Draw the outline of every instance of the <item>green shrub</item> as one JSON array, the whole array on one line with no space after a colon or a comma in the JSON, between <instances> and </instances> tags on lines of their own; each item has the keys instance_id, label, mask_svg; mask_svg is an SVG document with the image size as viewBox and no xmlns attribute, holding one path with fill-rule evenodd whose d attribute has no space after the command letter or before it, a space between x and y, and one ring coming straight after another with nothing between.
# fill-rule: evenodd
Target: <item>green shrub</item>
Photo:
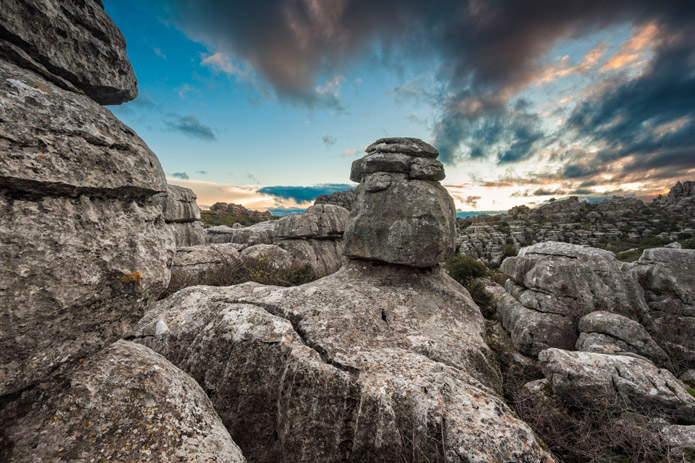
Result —
<instances>
[{"instance_id":1,"label":"green shrub","mask_svg":"<svg viewBox=\"0 0 695 463\"><path fill-rule=\"evenodd\" d=\"M517 251L515 247L511 244L506 244L503 249L503 255L506 257L515 256L517 255Z\"/></svg>"},{"instance_id":2,"label":"green shrub","mask_svg":"<svg viewBox=\"0 0 695 463\"><path fill-rule=\"evenodd\" d=\"M458 254L452 257L444 263L444 268L451 277L464 286L470 284L473 279L486 276L487 274L487 269L485 265L472 256L462 256Z\"/></svg>"},{"instance_id":3,"label":"green shrub","mask_svg":"<svg viewBox=\"0 0 695 463\"><path fill-rule=\"evenodd\" d=\"M485 288L485 287L481 282L477 281L469 284L466 288L469 292L471 296L485 318L489 319L494 317L497 308L492 296Z\"/></svg>"},{"instance_id":4,"label":"green shrub","mask_svg":"<svg viewBox=\"0 0 695 463\"><path fill-rule=\"evenodd\" d=\"M692 238L687 240L682 244L683 248L688 249L695 249L695 238Z\"/></svg>"}]
</instances>

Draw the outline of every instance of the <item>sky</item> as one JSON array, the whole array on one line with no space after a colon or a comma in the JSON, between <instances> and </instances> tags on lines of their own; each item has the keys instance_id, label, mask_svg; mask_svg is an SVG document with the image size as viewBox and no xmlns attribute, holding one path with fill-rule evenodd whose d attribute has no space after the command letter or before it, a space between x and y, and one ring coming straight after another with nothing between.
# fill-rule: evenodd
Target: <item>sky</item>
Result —
<instances>
[{"instance_id":1,"label":"sky","mask_svg":"<svg viewBox=\"0 0 695 463\"><path fill-rule=\"evenodd\" d=\"M170 183L192 188L202 207L224 200L262 211L302 210L318 195L356 186L349 179L350 164L377 138L396 136L418 137L437 147L448 177L442 182L453 196L458 211L500 211L522 204L533 207L551 199L577 195L583 200L597 200L614 195L635 196L645 200L666 192L676 181L695 180L695 2L659 0L537 0L443 0L432 2L415 0L267 0L254 2L231 0L103 0L105 9L125 36L129 56L138 79L139 95L134 101L108 108L138 133L159 158Z\"/></svg>"}]
</instances>

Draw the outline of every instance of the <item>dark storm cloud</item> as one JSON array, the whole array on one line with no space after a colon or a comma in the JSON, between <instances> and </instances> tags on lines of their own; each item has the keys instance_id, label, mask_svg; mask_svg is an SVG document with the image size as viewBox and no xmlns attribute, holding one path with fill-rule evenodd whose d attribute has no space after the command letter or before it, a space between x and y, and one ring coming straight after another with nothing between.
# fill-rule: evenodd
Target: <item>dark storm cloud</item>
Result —
<instances>
[{"instance_id":1,"label":"dark storm cloud","mask_svg":"<svg viewBox=\"0 0 695 463\"><path fill-rule=\"evenodd\" d=\"M284 199L292 199L300 203L304 202L313 201L317 197L324 194L328 194L353 188L353 185L341 184L323 184L312 186L269 186L258 189L258 192L278 197Z\"/></svg>"},{"instance_id":2,"label":"dark storm cloud","mask_svg":"<svg viewBox=\"0 0 695 463\"><path fill-rule=\"evenodd\" d=\"M396 63L407 57L411 59L441 57L443 63L436 73L440 88L434 90L440 109L434 128L434 135L443 160L450 163L462 158L495 156L501 164L528 158L544 135L525 108L509 108L510 100L534 78L542 64L540 59L562 39L576 39L614 24L657 22L667 33L687 31L693 21L695 1L612 0L534 0L522 2L515 0L443 0L434 4L420 0L325 0L270 0L262 2L219 0L171 0L175 3L179 25L190 37L206 43L218 51L248 63L270 82L278 95L313 105L320 96L316 91L318 76L339 72L360 54L380 51L381 62ZM627 100L628 94L639 95L638 89L627 86L616 94L611 104L602 100L583 108L573 118L575 128L580 121L597 122L621 111L624 104L630 120L637 122L648 114L664 110L669 114L684 113L687 100L677 109L671 96L687 95L693 75L691 62L672 59L671 54L687 54L676 45L665 39L657 53L657 59L670 64L667 70L652 69L643 79L650 92L633 101ZM618 131L620 136L641 129L626 122ZM675 86L668 88L674 75L681 76ZM471 145L469 150L458 150L462 143ZM494 144L474 143L478 139L489 140ZM657 99L661 91L670 103ZM606 152L608 156L621 154Z\"/></svg>"},{"instance_id":3,"label":"dark storm cloud","mask_svg":"<svg viewBox=\"0 0 695 463\"><path fill-rule=\"evenodd\" d=\"M166 115L164 123L168 130L178 132L187 136L204 140L213 141L217 139L212 129L208 126L201 123L196 116L191 114L186 116L182 116L177 114L170 113Z\"/></svg>"},{"instance_id":4,"label":"dark storm cloud","mask_svg":"<svg viewBox=\"0 0 695 463\"><path fill-rule=\"evenodd\" d=\"M189 177L187 173L185 172L176 172L171 174L172 177L184 180L189 180Z\"/></svg>"}]
</instances>

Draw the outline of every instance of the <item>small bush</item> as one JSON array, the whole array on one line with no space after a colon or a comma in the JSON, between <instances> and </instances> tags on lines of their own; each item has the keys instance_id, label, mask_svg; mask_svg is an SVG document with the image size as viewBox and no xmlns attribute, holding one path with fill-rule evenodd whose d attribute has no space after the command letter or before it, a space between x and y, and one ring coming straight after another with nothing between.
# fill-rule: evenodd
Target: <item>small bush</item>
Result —
<instances>
[{"instance_id":1,"label":"small bush","mask_svg":"<svg viewBox=\"0 0 695 463\"><path fill-rule=\"evenodd\" d=\"M481 282L477 281L471 283L466 287L475 303L480 309L484 317L489 319L494 317L497 308L492 296L485 288L485 287Z\"/></svg>"},{"instance_id":2,"label":"small bush","mask_svg":"<svg viewBox=\"0 0 695 463\"><path fill-rule=\"evenodd\" d=\"M451 277L464 286L468 285L476 278L487 276L487 269L485 265L472 256L462 256L457 254L445 262L444 268Z\"/></svg>"},{"instance_id":3,"label":"small bush","mask_svg":"<svg viewBox=\"0 0 695 463\"><path fill-rule=\"evenodd\" d=\"M687 240L682 244L683 248L688 249L695 249L695 238L692 238Z\"/></svg>"},{"instance_id":4,"label":"small bush","mask_svg":"<svg viewBox=\"0 0 695 463\"><path fill-rule=\"evenodd\" d=\"M517 255L517 251L515 247L511 244L508 244L504 246L503 251L503 255L506 257L515 256Z\"/></svg>"}]
</instances>

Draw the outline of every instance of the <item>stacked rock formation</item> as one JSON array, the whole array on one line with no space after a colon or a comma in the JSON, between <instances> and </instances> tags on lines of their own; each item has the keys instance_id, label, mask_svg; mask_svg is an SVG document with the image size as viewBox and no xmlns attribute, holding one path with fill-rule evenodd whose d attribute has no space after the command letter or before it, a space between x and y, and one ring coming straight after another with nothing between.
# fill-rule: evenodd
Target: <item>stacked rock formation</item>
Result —
<instances>
[{"instance_id":1,"label":"stacked rock formation","mask_svg":"<svg viewBox=\"0 0 695 463\"><path fill-rule=\"evenodd\" d=\"M197 197L193 191L184 187L173 185L167 185L167 192L158 198L161 202L165 221L171 229L174 235L177 247L193 246L205 243L205 234L201 220L201 215L200 210L196 202Z\"/></svg>"},{"instance_id":2,"label":"stacked rock formation","mask_svg":"<svg viewBox=\"0 0 695 463\"><path fill-rule=\"evenodd\" d=\"M366 461L505 461L550 462L555 460L540 447L528 425L519 420L499 396L500 379L484 339L484 318L466 290L452 279L437 265L454 251L453 202L434 178L443 178L443 170L434 160L434 148L414 138L380 141L381 154L367 154L367 171L374 155L383 160L379 168L363 175L350 224L351 257L338 272L308 284L287 288L247 283L227 288L189 287L159 302L142 320L130 337L150 347L195 378L210 395L213 405L246 457L257 462L291 461L304 462ZM415 167L415 175L390 170L390 158ZM441 169L422 180L419 173L423 165ZM382 237L386 252L378 252L371 242ZM417 150L428 153L428 159L404 153Z\"/></svg>"},{"instance_id":3,"label":"stacked rock formation","mask_svg":"<svg viewBox=\"0 0 695 463\"><path fill-rule=\"evenodd\" d=\"M180 461L241 462L245 461L201 389L190 377L144 346L118 341L168 285L175 242L156 196L166 192L166 180L158 160L141 139L100 104L119 104L137 97L136 80L126 54L124 38L106 14L100 0L6 0L0 11L0 267L0 461L11 463L31 461Z\"/></svg>"},{"instance_id":4,"label":"stacked rock formation","mask_svg":"<svg viewBox=\"0 0 695 463\"><path fill-rule=\"evenodd\" d=\"M354 258L360 258L419 267L430 267L443 261L452 255L455 249L455 209L453 200L438 182L445 176L442 164L436 160L438 153L434 148L418 139L408 138L390 138L378 140L367 148L367 156L353 162L350 179L359 183L352 219L345 231L345 255Z\"/></svg>"},{"instance_id":5,"label":"stacked rock formation","mask_svg":"<svg viewBox=\"0 0 695 463\"><path fill-rule=\"evenodd\" d=\"M354 202L356 198L356 193L355 189L351 189L343 191L338 191L331 194L326 194L318 196L314 201L314 205L327 204L331 204L343 207L349 211L351 211Z\"/></svg>"}]
</instances>

